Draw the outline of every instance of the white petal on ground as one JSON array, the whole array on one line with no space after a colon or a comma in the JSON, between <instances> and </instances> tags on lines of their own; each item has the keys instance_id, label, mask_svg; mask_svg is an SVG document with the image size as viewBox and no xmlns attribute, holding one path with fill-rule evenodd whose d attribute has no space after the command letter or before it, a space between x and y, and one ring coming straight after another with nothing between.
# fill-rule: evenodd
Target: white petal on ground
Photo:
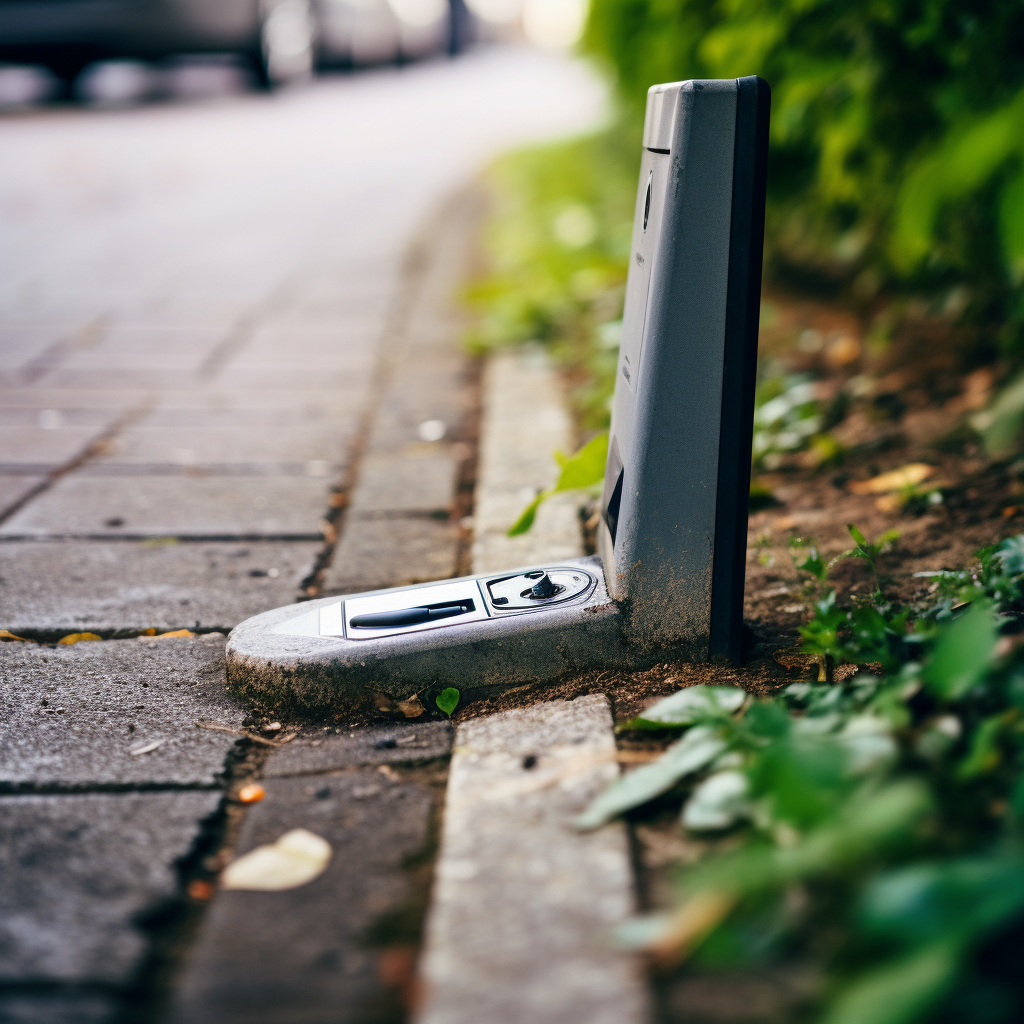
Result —
<instances>
[{"instance_id":1,"label":"white petal on ground","mask_svg":"<svg viewBox=\"0 0 1024 1024\"><path fill-rule=\"evenodd\" d=\"M130 751L130 756L138 756L152 752L159 748L165 741L164 739L158 739Z\"/></svg>"},{"instance_id":2,"label":"white petal on ground","mask_svg":"<svg viewBox=\"0 0 1024 1024\"><path fill-rule=\"evenodd\" d=\"M325 870L332 856L332 847L325 839L301 827L285 833L273 844L258 847L229 864L221 876L221 887L225 889L275 891L297 888L315 879Z\"/></svg>"}]
</instances>

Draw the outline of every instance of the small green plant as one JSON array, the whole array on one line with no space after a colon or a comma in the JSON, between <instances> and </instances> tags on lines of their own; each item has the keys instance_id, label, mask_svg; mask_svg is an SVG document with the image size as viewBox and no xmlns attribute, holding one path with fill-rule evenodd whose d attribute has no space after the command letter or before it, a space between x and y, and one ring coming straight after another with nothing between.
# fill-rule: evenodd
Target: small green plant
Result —
<instances>
[{"instance_id":1,"label":"small green plant","mask_svg":"<svg viewBox=\"0 0 1024 1024\"><path fill-rule=\"evenodd\" d=\"M877 567L877 560L879 556L890 549L892 545L899 537L899 531L894 529L883 532L876 541L871 542L865 536L854 524L848 524L847 528L855 544L854 548L845 553L843 557L859 559L867 564L875 584L875 597L881 597L881 581Z\"/></svg>"},{"instance_id":2,"label":"small green plant","mask_svg":"<svg viewBox=\"0 0 1024 1024\"><path fill-rule=\"evenodd\" d=\"M803 628L804 650L860 670L835 674L836 682L795 682L770 699L755 699L737 688L698 686L679 691L653 705L620 729L675 729L681 736L655 761L623 775L577 819L577 828L592 828L654 800L679 799L681 828L701 839L708 853L679 874L677 910L632 922L621 939L714 970L773 970L790 962L817 965L820 993L799 1017L831 1024L895 1024L947 1020L1009 1024L1019 1018L1020 979L997 969L993 949L1013 950L1024 906L1024 646L1016 642L1024 610L1024 534L978 552L976 564L955 572L932 572L929 598L904 607L878 593L845 608L828 582L829 565L808 540L797 545L797 566L813 582L814 600ZM862 558L872 567L892 537L869 539L852 526L855 549L840 556Z\"/></svg>"},{"instance_id":3,"label":"small green plant","mask_svg":"<svg viewBox=\"0 0 1024 1024\"><path fill-rule=\"evenodd\" d=\"M459 703L460 697L460 690L450 687L443 689L436 698L436 703L440 710L442 711L450 718Z\"/></svg>"}]
</instances>

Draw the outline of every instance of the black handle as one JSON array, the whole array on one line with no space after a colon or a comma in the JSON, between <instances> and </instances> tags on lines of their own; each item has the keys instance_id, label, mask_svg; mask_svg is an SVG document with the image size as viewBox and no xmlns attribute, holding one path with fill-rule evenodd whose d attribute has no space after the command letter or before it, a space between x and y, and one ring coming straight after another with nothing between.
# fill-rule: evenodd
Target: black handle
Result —
<instances>
[{"instance_id":1,"label":"black handle","mask_svg":"<svg viewBox=\"0 0 1024 1024\"><path fill-rule=\"evenodd\" d=\"M348 625L354 628L384 628L416 625L474 611L476 606L472 600L458 602L414 607L396 610L361 614L352 617Z\"/></svg>"}]
</instances>

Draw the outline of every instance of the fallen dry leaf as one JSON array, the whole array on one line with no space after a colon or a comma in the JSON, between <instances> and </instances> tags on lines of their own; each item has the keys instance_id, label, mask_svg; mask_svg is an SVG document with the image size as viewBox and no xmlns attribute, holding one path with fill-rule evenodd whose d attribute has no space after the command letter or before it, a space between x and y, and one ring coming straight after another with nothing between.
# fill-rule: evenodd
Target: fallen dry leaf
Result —
<instances>
[{"instance_id":1,"label":"fallen dry leaf","mask_svg":"<svg viewBox=\"0 0 1024 1024\"><path fill-rule=\"evenodd\" d=\"M130 756L140 756L154 751L167 741L164 739L158 739L130 751Z\"/></svg>"},{"instance_id":2,"label":"fallen dry leaf","mask_svg":"<svg viewBox=\"0 0 1024 1024\"><path fill-rule=\"evenodd\" d=\"M5 629L0 629L0 641L7 642L11 642L16 641L21 642L36 643L36 641L18 636Z\"/></svg>"},{"instance_id":3,"label":"fallen dry leaf","mask_svg":"<svg viewBox=\"0 0 1024 1024\"><path fill-rule=\"evenodd\" d=\"M853 494L883 494L919 484L935 473L935 467L922 463L911 463L864 481L851 481L846 485Z\"/></svg>"},{"instance_id":4,"label":"fallen dry leaf","mask_svg":"<svg viewBox=\"0 0 1024 1024\"><path fill-rule=\"evenodd\" d=\"M419 692L403 700L396 700L389 695L379 691L373 691L374 702L377 709L387 713L400 713L407 718L413 718L418 717L425 713L426 709L419 697Z\"/></svg>"},{"instance_id":5,"label":"fallen dry leaf","mask_svg":"<svg viewBox=\"0 0 1024 1024\"><path fill-rule=\"evenodd\" d=\"M69 645L84 641L100 641L104 638L94 633L86 632L67 634L58 641L58 645Z\"/></svg>"},{"instance_id":6,"label":"fallen dry leaf","mask_svg":"<svg viewBox=\"0 0 1024 1024\"><path fill-rule=\"evenodd\" d=\"M180 629L158 634L145 634L138 639L184 638L191 637L197 634L187 629Z\"/></svg>"},{"instance_id":7,"label":"fallen dry leaf","mask_svg":"<svg viewBox=\"0 0 1024 1024\"><path fill-rule=\"evenodd\" d=\"M685 958L693 947L730 912L737 899L731 892L707 890L692 897L672 914L664 931L650 942L646 950L662 965L674 964Z\"/></svg>"},{"instance_id":8,"label":"fallen dry leaf","mask_svg":"<svg viewBox=\"0 0 1024 1024\"><path fill-rule=\"evenodd\" d=\"M420 700L418 695L414 695L406 700L398 702L397 706L399 711L407 718L413 718L418 717L425 713L426 709Z\"/></svg>"},{"instance_id":9,"label":"fallen dry leaf","mask_svg":"<svg viewBox=\"0 0 1024 1024\"><path fill-rule=\"evenodd\" d=\"M285 833L275 843L258 847L229 864L221 876L221 886L225 889L269 891L281 891L299 887L317 878L327 867L333 852L329 843L321 837L305 829L298 828Z\"/></svg>"}]
</instances>

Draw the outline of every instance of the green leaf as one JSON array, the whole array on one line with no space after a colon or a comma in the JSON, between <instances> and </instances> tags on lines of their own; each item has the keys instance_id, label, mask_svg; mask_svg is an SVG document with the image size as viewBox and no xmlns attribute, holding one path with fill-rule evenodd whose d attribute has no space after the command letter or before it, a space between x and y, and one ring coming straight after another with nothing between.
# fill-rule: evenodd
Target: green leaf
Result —
<instances>
[{"instance_id":1,"label":"green leaf","mask_svg":"<svg viewBox=\"0 0 1024 1024\"><path fill-rule=\"evenodd\" d=\"M739 771L731 769L713 774L696 786L690 798L683 807L681 818L683 826L693 831L715 831L730 828L749 813L748 789L749 785L746 775Z\"/></svg>"},{"instance_id":2,"label":"green leaf","mask_svg":"<svg viewBox=\"0 0 1024 1024\"><path fill-rule=\"evenodd\" d=\"M450 717L458 705L460 698L460 692L458 689L449 687L441 691L436 700L436 704L444 713Z\"/></svg>"},{"instance_id":3,"label":"green leaf","mask_svg":"<svg viewBox=\"0 0 1024 1024\"><path fill-rule=\"evenodd\" d=\"M988 602L980 600L973 603L967 612L941 630L923 674L932 691L944 699L955 700L967 693L987 672L990 658L998 638L996 618Z\"/></svg>"},{"instance_id":4,"label":"green leaf","mask_svg":"<svg viewBox=\"0 0 1024 1024\"><path fill-rule=\"evenodd\" d=\"M533 524L539 506L555 493L589 488L601 483L604 477L608 448L608 435L606 431L597 435L570 457L556 451L555 457L561 468L555 487L541 492L524 510L508 532L508 537L517 536L529 531Z\"/></svg>"},{"instance_id":5,"label":"green leaf","mask_svg":"<svg viewBox=\"0 0 1024 1024\"><path fill-rule=\"evenodd\" d=\"M561 466L561 472L553 492L560 492L585 488L601 483L604 479L609 443L607 432L597 435L570 457L561 456L558 460Z\"/></svg>"},{"instance_id":6,"label":"green leaf","mask_svg":"<svg viewBox=\"0 0 1024 1024\"><path fill-rule=\"evenodd\" d=\"M994 456L1008 454L1015 451L1017 438L1024 423L1024 375L1019 375L1003 388L989 407L971 417L970 424L981 434L987 452Z\"/></svg>"},{"instance_id":7,"label":"green leaf","mask_svg":"<svg viewBox=\"0 0 1024 1024\"><path fill-rule=\"evenodd\" d=\"M641 805L668 790L684 777L705 767L725 749L725 743L711 727L698 726L693 728L681 739L667 749L658 760L635 769L622 776L604 792L595 798L574 823L577 828L583 830L593 829L609 821L622 812Z\"/></svg>"},{"instance_id":8,"label":"green leaf","mask_svg":"<svg viewBox=\"0 0 1024 1024\"><path fill-rule=\"evenodd\" d=\"M709 686L704 684L685 688L655 703L633 720L637 726L627 722L627 726L643 728L653 726L657 727L688 726L707 716L721 717L736 711L743 703L747 695L742 688L730 686Z\"/></svg>"},{"instance_id":9,"label":"green leaf","mask_svg":"<svg viewBox=\"0 0 1024 1024\"><path fill-rule=\"evenodd\" d=\"M1011 279L1018 286L1024 283L1024 172L1015 177L1004 187L1000 205L1000 227L1005 256Z\"/></svg>"},{"instance_id":10,"label":"green leaf","mask_svg":"<svg viewBox=\"0 0 1024 1024\"><path fill-rule=\"evenodd\" d=\"M823 1024L901 1024L918 1019L956 980L959 973L960 947L958 943L943 939L894 962L889 963L863 975L841 993L824 1017Z\"/></svg>"},{"instance_id":11,"label":"green leaf","mask_svg":"<svg viewBox=\"0 0 1024 1024\"><path fill-rule=\"evenodd\" d=\"M999 743L999 737L1007 722L1007 712L1002 712L985 718L974 730L969 753L960 764L957 770L957 775L960 779L967 780L992 771L1002 762L1002 754Z\"/></svg>"},{"instance_id":12,"label":"green leaf","mask_svg":"<svg viewBox=\"0 0 1024 1024\"><path fill-rule=\"evenodd\" d=\"M1024 91L1008 104L949 133L936 149L905 175L896 205L892 249L896 263L909 270L928 256L934 242L940 212L947 203L970 194L983 185L1019 149L1024 119Z\"/></svg>"},{"instance_id":13,"label":"green leaf","mask_svg":"<svg viewBox=\"0 0 1024 1024\"><path fill-rule=\"evenodd\" d=\"M508 531L507 536L512 537L527 533L532 526L538 509L541 503L554 492L549 490L541 492L523 511L512 527Z\"/></svg>"},{"instance_id":14,"label":"green leaf","mask_svg":"<svg viewBox=\"0 0 1024 1024\"><path fill-rule=\"evenodd\" d=\"M1018 535L1006 539L1000 544L995 552L995 556L999 561L1004 572L1013 576L1024 574L1024 535Z\"/></svg>"},{"instance_id":15,"label":"green leaf","mask_svg":"<svg viewBox=\"0 0 1024 1024\"><path fill-rule=\"evenodd\" d=\"M1024 901L1024 865L1018 855L989 855L946 861L913 863L868 881L858 911L861 927L871 939L894 940L906 945L923 945L940 933L972 938L1017 915Z\"/></svg>"}]
</instances>

